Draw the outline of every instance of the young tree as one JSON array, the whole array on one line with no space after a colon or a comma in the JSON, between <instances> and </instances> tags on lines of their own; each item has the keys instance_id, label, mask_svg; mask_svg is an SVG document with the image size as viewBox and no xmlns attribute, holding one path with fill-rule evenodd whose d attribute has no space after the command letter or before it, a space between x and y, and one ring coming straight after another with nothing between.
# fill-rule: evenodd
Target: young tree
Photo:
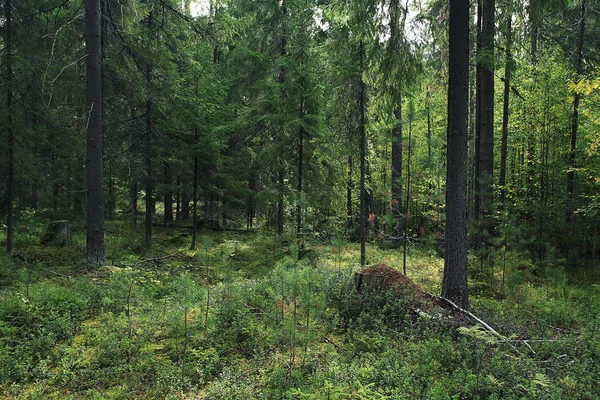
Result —
<instances>
[{"instance_id":1,"label":"young tree","mask_svg":"<svg viewBox=\"0 0 600 400\"><path fill-rule=\"evenodd\" d=\"M14 224L13 217L14 185L14 135L12 127L12 116L11 111L13 93L12 88L12 78L13 74L12 65L12 18L11 13L12 11L11 0L5 0L5 7L6 53L7 77L6 81L7 97L7 104L6 102L7 114L8 152L8 185L7 208L7 252L11 254L13 245Z\"/></svg>"},{"instance_id":2,"label":"young tree","mask_svg":"<svg viewBox=\"0 0 600 400\"><path fill-rule=\"evenodd\" d=\"M579 115L580 93L576 90L573 100L573 109L571 129L571 135L569 159L567 178L567 205L565 218L567 223L571 221L573 210L572 201L573 203L574 189L574 180L576 156L576 149L579 121ZM582 76L583 72L584 55L583 51L584 47L585 23L586 13L586 0L582 0L581 5L581 17L579 23L579 34L577 64L577 75L578 77Z\"/></svg>"},{"instance_id":3,"label":"young tree","mask_svg":"<svg viewBox=\"0 0 600 400\"><path fill-rule=\"evenodd\" d=\"M103 183L103 110L102 77L101 36L101 21L100 0L85 0L86 13L85 22L86 60L86 86L87 108L88 112L86 128L87 144L86 153L87 193L87 210L86 214L87 224L86 242L88 262L99 264L105 263L104 232L104 206Z\"/></svg>"},{"instance_id":4,"label":"young tree","mask_svg":"<svg viewBox=\"0 0 600 400\"><path fill-rule=\"evenodd\" d=\"M442 290L442 296L455 302L463 308L468 309L469 305L467 278L467 259L468 247L466 210L467 212L466 195L467 134L468 100L469 28L469 0L450 0L450 11L449 34L450 39L449 54L448 113L447 150L445 257Z\"/></svg>"}]
</instances>

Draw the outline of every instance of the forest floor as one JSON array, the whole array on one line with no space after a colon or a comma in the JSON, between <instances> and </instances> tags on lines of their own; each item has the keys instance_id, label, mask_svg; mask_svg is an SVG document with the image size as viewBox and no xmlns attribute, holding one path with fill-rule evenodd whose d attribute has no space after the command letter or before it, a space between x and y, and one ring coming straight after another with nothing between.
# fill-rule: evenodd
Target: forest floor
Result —
<instances>
[{"instance_id":1,"label":"forest floor","mask_svg":"<svg viewBox=\"0 0 600 400\"><path fill-rule=\"evenodd\" d=\"M156 227L152 250L143 249L143 228L121 220L107 223L107 265L93 269L84 263L85 241L83 230L73 227L72 244L62 247L39 244L45 226L33 218L17 230L14 258L0 258L0 399L129 399L133 398L212 399L596 399L600 397L600 285L569 281L562 268L549 262L535 266L514 252L499 252L485 264L471 258L470 281L472 312L499 332L498 336L476 324L435 307L424 307L420 296L390 290L355 290L354 274L359 271L359 245L343 241L309 242L303 258L293 239L256 232L199 231L197 250L189 250L192 230L184 226ZM443 263L435 248L417 242L408 246L407 276L424 291L439 295ZM402 250L381 247L376 241L367 246L368 265L386 264L402 272Z\"/></svg>"}]
</instances>

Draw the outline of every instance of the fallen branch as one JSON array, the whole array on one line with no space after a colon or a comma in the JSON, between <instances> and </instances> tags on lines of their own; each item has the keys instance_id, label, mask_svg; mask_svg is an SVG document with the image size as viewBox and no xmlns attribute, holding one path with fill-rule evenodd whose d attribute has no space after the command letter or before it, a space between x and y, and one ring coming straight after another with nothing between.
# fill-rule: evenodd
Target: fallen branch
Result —
<instances>
[{"instance_id":1,"label":"fallen branch","mask_svg":"<svg viewBox=\"0 0 600 400\"><path fill-rule=\"evenodd\" d=\"M72 276L65 274L60 273L50 270L49 270L45 268L39 267L41 270L51 274L54 275L66 278L72 278Z\"/></svg>"},{"instance_id":2,"label":"fallen branch","mask_svg":"<svg viewBox=\"0 0 600 400\"><path fill-rule=\"evenodd\" d=\"M482 328L491 333L500 339L499 342L503 342L509 345L515 353L521 355L517 348L504 336L499 333L487 323L469 311L464 309L460 307L452 301L446 298L428 293L425 293L429 296L435 299L439 302L442 302L450 306L453 310L458 312L463 315L477 322ZM534 354L535 352L528 343L524 342Z\"/></svg>"}]
</instances>

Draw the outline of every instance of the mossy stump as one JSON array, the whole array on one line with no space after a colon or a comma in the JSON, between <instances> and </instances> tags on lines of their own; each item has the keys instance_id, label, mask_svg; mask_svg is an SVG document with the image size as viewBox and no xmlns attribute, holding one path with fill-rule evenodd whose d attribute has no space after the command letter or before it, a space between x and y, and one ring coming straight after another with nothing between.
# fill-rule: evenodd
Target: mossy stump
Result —
<instances>
[{"instance_id":1,"label":"mossy stump","mask_svg":"<svg viewBox=\"0 0 600 400\"><path fill-rule=\"evenodd\" d=\"M71 243L71 237L69 225L69 220L60 220L58 221L53 221L49 223L45 233L42 238L41 241L42 244L52 244L56 246L63 246L67 245Z\"/></svg>"}]
</instances>

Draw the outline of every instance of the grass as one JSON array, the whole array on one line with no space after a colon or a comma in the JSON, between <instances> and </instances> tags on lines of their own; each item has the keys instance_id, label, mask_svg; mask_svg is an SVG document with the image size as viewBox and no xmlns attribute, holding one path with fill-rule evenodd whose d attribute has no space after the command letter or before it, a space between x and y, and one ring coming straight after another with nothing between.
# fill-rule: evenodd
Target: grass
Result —
<instances>
[{"instance_id":1,"label":"grass","mask_svg":"<svg viewBox=\"0 0 600 400\"><path fill-rule=\"evenodd\" d=\"M309 244L316 256L297 260L292 238L259 233L201 232L196 250L189 250L190 231L181 227L156 227L153 250L145 251L140 245L143 239L140 229L122 221L108 223L107 256L111 265L92 270L84 261L83 232L74 229L72 245L60 248L40 245L35 235L38 229L33 220L28 235L17 248L21 258L0 260L0 397L21 399L156 398L247 399L251 398L330 399L452 399L527 399L596 398L600 376L598 367L600 319L596 313L600 306L600 286L570 283L562 271L550 266L541 277L516 269L522 263L517 254L511 254L503 283L500 267L491 275L489 266L472 265L471 300L474 312L496 328L520 351L518 355L503 341L471 328L457 329L457 323L440 322L435 313L423 318L411 312L410 301L387 293L355 294L352 273L358 270L359 245L341 241ZM443 261L427 249L412 245L408 251L407 275L425 290L439 294ZM402 252L371 244L367 248L369 265L383 263L402 270Z\"/></svg>"}]
</instances>

